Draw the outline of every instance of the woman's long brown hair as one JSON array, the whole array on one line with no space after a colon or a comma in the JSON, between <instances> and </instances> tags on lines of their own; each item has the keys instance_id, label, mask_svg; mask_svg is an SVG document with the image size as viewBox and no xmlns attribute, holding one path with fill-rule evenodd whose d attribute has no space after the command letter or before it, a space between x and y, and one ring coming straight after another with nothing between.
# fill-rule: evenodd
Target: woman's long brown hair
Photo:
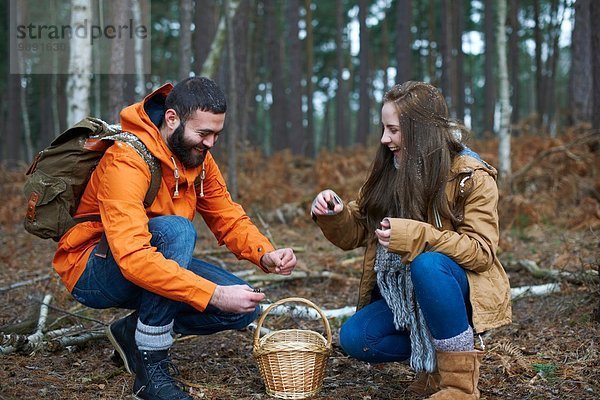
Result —
<instances>
[{"instance_id":1,"label":"woman's long brown hair","mask_svg":"<svg viewBox=\"0 0 600 400\"><path fill-rule=\"evenodd\" d=\"M393 103L398 113L401 141L401 154L397 161L397 169L394 165L393 154L386 145L381 145L377 151L369 176L362 188L357 203L371 233L380 226L380 221L386 217L394 217L407 218L426 222L431 211L435 209L444 217L456 222L456 218L450 209L445 193L445 189L453 158L464 148L459 139L453 135L453 130L465 130L461 125L449 119L446 101L440 91L432 85L422 82L408 81L389 90L384 96L383 103Z\"/></svg>"}]
</instances>

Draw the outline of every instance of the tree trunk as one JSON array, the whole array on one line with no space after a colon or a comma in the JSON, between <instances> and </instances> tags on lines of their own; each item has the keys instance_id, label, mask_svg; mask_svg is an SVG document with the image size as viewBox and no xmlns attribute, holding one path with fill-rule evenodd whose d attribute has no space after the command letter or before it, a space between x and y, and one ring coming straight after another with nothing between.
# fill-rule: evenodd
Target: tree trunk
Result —
<instances>
[{"instance_id":1,"label":"tree trunk","mask_svg":"<svg viewBox=\"0 0 600 400\"><path fill-rule=\"evenodd\" d=\"M454 37L454 49L453 53L456 54L455 63L455 77L454 81L456 82L454 93L455 99L456 118L461 121L464 120L465 112L465 78L464 55L462 45L462 34L465 28L464 11L464 0L456 0L455 8L456 10L456 18L453 37Z\"/></svg>"},{"instance_id":2,"label":"tree trunk","mask_svg":"<svg viewBox=\"0 0 600 400\"><path fill-rule=\"evenodd\" d=\"M279 151L287 147L286 104L285 81L283 68L284 62L280 25L280 13L277 7L280 3L270 0L264 0L266 32L267 36L268 60L270 75L272 102L270 108L271 132L272 147L274 151Z\"/></svg>"},{"instance_id":3,"label":"tree trunk","mask_svg":"<svg viewBox=\"0 0 600 400\"><path fill-rule=\"evenodd\" d=\"M593 110L600 110L600 29L592 29L591 40L592 69L593 83L593 92L592 96ZM593 0L595 1L590 1L590 19L593 25L599 21L600 21L600 2ZM592 115L592 127L600 135L600 112L595 111Z\"/></svg>"},{"instance_id":4,"label":"tree trunk","mask_svg":"<svg viewBox=\"0 0 600 400\"><path fill-rule=\"evenodd\" d=\"M288 107L287 112L288 117L287 140L290 148L293 154L304 154L306 149L306 144L303 123L302 96L302 58L301 43L299 37L299 30L300 0L289 0L285 2L287 27L287 47L288 52L287 56L288 76L288 88L287 103Z\"/></svg>"},{"instance_id":5,"label":"tree trunk","mask_svg":"<svg viewBox=\"0 0 600 400\"><path fill-rule=\"evenodd\" d=\"M210 49L202 66L202 70L201 75L206 77L213 78L217 75L219 67L221 55L223 54L223 47L225 43L226 27L226 17L222 16L218 24ZM229 9L233 12L239 7L240 0L229 0Z\"/></svg>"},{"instance_id":6,"label":"tree trunk","mask_svg":"<svg viewBox=\"0 0 600 400\"><path fill-rule=\"evenodd\" d=\"M346 67L345 62L346 53L343 33L345 29L346 20L344 4L343 0L336 0L335 15L336 13L336 73L337 89L335 99L336 108L335 113L335 128L334 132L336 144L341 147L345 147L349 145L350 141L350 133L348 126L346 113L348 108L348 101L347 84L344 79L344 72Z\"/></svg>"},{"instance_id":7,"label":"tree trunk","mask_svg":"<svg viewBox=\"0 0 600 400\"><path fill-rule=\"evenodd\" d=\"M179 42L179 70L178 75L180 81L190 76L192 61L192 30L191 32L192 19L194 8L194 0L180 0L180 4L179 15L180 19Z\"/></svg>"},{"instance_id":8,"label":"tree trunk","mask_svg":"<svg viewBox=\"0 0 600 400\"><path fill-rule=\"evenodd\" d=\"M572 52L569 91L570 112L571 124L575 125L585 122L590 122L592 118L592 92L593 88L591 40L592 34L592 22L590 18L592 0L577 0L574 5L574 25L572 33L571 46Z\"/></svg>"},{"instance_id":9,"label":"tree trunk","mask_svg":"<svg viewBox=\"0 0 600 400\"><path fill-rule=\"evenodd\" d=\"M145 94L146 90L145 84L144 53L144 42L142 38L136 35L134 39L135 81L135 93L138 99ZM142 0L132 0L132 18L136 26L143 24L142 17L142 10L140 2Z\"/></svg>"},{"instance_id":10,"label":"tree trunk","mask_svg":"<svg viewBox=\"0 0 600 400\"><path fill-rule=\"evenodd\" d=\"M499 173L502 180L506 180L511 174L511 159L510 136L510 105L508 71L506 41L506 28L505 24L506 20L507 7L506 0L498 0L497 44L498 54L499 95L500 111L499 144Z\"/></svg>"},{"instance_id":11,"label":"tree trunk","mask_svg":"<svg viewBox=\"0 0 600 400\"><path fill-rule=\"evenodd\" d=\"M238 144L244 145L248 139L248 122L250 112L257 112L251 99L255 96L255 81L256 73L253 43L253 38L255 38L255 25L250 23L251 18L256 16L256 0L245 0L239 4L235 17L234 31L235 55L237 68L236 77L236 92L231 92L233 97L230 97L231 101L237 101L238 129Z\"/></svg>"},{"instance_id":12,"label":"tree trunk","mask_svg":"<svg viewBox=\"0 0 600 400\"><path fill-rule=\"evenodd\" d=\"M357 133L356 137L357 143L366 144L368 134L370 130L370 81L369 77L370 73L369 60L369 34L366 22L368 15L368 0L359 0L359 11L358 16L360 29L359 78L359 107L358 114Z\"/></svg>"},{"instance_id":13,"label":"tree trunk","mask_svg":"<svg viewBox=\"0 0 600 400\"><path fill-rule=\"evenodd\" d=\"M456 92L455 87L457 83L455 82L456 70L455 59L453 55L453 49L454 43L453 38L454 26L456 19L456 11L452 0L442 1L442 24L441 37L442 69L442 91L448 104L451 117L456 117L456 98L454 97Z\"/></svg>"},{"instance_id":14,"label":"tree trunk","mask_svg":"<svg viewBox=\"0 0 600 400\"><path fill-rule=\"evenodd\" d=\"M125 98L125 72L126 40L113 39L111 42L111 59L109 81L109 102L108 113L110 122L119 122L119 115L122 108L126 105ZM128 0L110 2L112 21L118 25L124 25L128 23L130 5Z\"/></svg>"},{"instance_id":15,"label":"tree trunk","mask_svg":"<svg viewBox=\"0 0 600 400\"><path fill-rule=\"evenodd\" d=\"M494 71L495 60L493 55L497 54L494 50L494 44L496 40L494 33L494 10L493 5L496 0L485 0L484 19L485 50L484 59L484 75L485 79L484 96L483 129L484 133L494 133L494 119L496 99L496 77Z\"/></svg>"},{"instance_id":16,"label":"tree trunk","mask_svg":"<svg viewBox=\"0 0 600 400\"><path fill-rule=\"evenodd\" d=\"M90 105L89 101L91 81L91 70L92 50L90 41L86 38L81 38L74 34L69 41L70 52L69 59L69 76L66 93L67 101L67 125L71 126L90 114ZM86 29L90 29L89 25L92 19L91 4L91 0L71 0L71 26L74 27L86 24Z\"/></svg>"},{"instance_id":17,"label":"tree trunk","mask_svg":"<svg viewBox=\"0 0 600 400\"><path fill-rule=\"evenodd\" d=\"M511 102L512 108L511 119L513 127L519 122L520 116L519 96L520 96L519 83L519 42L520 44L519 31L520 27L518 18L519 0L510 0L508 21L510 29L509 42L509 57L510 79L512 91L511 96Z\"/></svg>"},{"instance_id":18,"label":"tree trunk","mask_svg":"<svg viewBox=\"0 0 600 400\"><path fill-rule=\"evenodd\" d=\"M535 90L537 125L540 129L541 128L543 117L543 105L544 101L543 84L542 41L541 16L540 13L540 0L533 0L534 22L535 58L535 65L536 69L535 78Z\"/></svg>"},{"instance_id":19,"label":"tree trunk","mask_svg":"<svg viewBox=\"0 0 600 400\"><path fill-rule=\"evenodd\" d=\"M227 135L228 145L228 189L233 199L236 200L238 196L237 173L237 136L239 129L239 124L237 119L239 114L235 97L229 102L228 113L228 124L229 126ZM235 53L233 20L236 12L236 8L231 6L229 0L224 0L224 6L227 30L227 41L229 84L230 93L237 93L236 89L237 79L236 73L237 69Z\"/></svg>"},{"instance_id":20,"label":"tree trunk","mask_svg":"<svg viewBox=\"0 0 600 400\"><path fill-rule=\"evenodd\" d=\"M312 158L316 157L320 143L317 139L314 124L314 105L313 101L314 91L313 75L314 65L314 44L313 25L312 0L305 0L306 18L306 45L305 49L306 55L306 93L307 113L306 111L307 127L308 153Z\"/></svg>"},{"instance_id":21,"label":"tree trunk","mask_svg":"<svg viewBox=\"0 0 600 400\"><path fill-rule=\"evenodd\" d=\"M193 34L194 56L194 71L203 71L203 67L213 44L218 27L219 21L219 15L218 0L198 0L195 9L195 29Z\"/></svg>"},{"instance_id":22,"label":"tree trunk","mask_svg":"<svg viewBox=\"0 0 600 400\"><path fill-rule=\"evenodd\" d=\"M411 29L412 23L412 0L398 0L396 7L396 34L395 47L397 72L395 81L398 83L402 83L408 80L411 80L413 75L412 70L412 47L413 41Z\"/></svg>"}]
</instances>

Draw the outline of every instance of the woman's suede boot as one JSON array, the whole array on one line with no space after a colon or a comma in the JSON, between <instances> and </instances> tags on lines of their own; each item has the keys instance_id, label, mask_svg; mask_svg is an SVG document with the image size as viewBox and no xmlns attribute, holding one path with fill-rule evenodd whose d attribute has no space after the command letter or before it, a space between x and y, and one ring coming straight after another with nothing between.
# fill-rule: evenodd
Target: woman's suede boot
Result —
<instances>
[{"instance_id":1,"label":"woman's suede boot","mask_svg":"<svg viewBox=\"0 0 600 400\"><path fill-rule=\"evenodd\" d=\"M477 400L481 397L478 387L480 364L484 353L480 351L448 352L443 352L437 351L437 366L441 377L440 386L440 391L432 395L429 399L440 400Z\"/></svg>"},{"instance_id":2,"label":"woman's suede boot","mask_svg":"<svg viewBox=\"0 0 600 400\"><path fill-rule=\"evenodd\" d=\"M408 388L409 391L420 396L429 396L435 393L440 390L440 373L436 371L432 373L422 372L418 373L416 380L409 385Z\"/></svg>"}]
</instances>

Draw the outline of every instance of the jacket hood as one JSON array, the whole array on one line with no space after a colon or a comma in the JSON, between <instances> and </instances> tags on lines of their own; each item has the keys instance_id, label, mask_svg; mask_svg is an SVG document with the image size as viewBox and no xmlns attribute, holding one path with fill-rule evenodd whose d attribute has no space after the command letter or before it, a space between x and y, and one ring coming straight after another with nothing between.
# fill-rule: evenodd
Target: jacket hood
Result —
<instances>
[{"instance_id":1,"label":"jacket hood","mask_svg":"<svg viewBox=\"0 0 600 400\"><path fill-rule=\"evenodd\" d=\"M483 170L495 179L497 181L497 172L495 168L482 159L479 155L468 148L467 148L459 154L454 160L452 164L449 180L453 179L460 174L470 173L479 170Z\"/></svg>"},{"instance_id":2,"label":"jacket hood","mask_svg":"<svg viewBox=\"0 0 600 400\"><path fill-rule=\"evenodd\" d=\"M168 147L160 132L160 126L164 118L165 106L165 100L167 96L173 88L173 84L167 83L146 96L142 101L133 104L123 109L120 114L121 126L123 130L135 134L148 148L153 154L163 162L169 164L173 162L170 159L172 153Z\"/></svg>"}]
</instances>

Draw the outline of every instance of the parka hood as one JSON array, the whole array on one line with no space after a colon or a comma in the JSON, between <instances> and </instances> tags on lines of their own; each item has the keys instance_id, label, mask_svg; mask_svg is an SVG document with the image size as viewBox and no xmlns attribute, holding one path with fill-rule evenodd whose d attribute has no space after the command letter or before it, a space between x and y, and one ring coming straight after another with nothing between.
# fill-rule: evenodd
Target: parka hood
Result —
<instances>
[{"instance_id":1,"label":"parka hood","mask_svg":"<svg viewBox=\"0 0 600 400\"><path fill-rule=\"evenodd\" d=\"M162 162L163 168L163 174L166 170L173 174L185 176L188 184L192 184L196 176L200 173L201 167L185 170L178 159L169 148L161 134L160 129L164 116L165 111L165 102L166 98L173 88L172 83L166 83L146 96L142 101L133 104L123 109L120 114L121 126L123 130L135 134L139 139L143 141L152 154ZM175 172L176 167L180 170Z\"/></svg>"}]
</instances>

